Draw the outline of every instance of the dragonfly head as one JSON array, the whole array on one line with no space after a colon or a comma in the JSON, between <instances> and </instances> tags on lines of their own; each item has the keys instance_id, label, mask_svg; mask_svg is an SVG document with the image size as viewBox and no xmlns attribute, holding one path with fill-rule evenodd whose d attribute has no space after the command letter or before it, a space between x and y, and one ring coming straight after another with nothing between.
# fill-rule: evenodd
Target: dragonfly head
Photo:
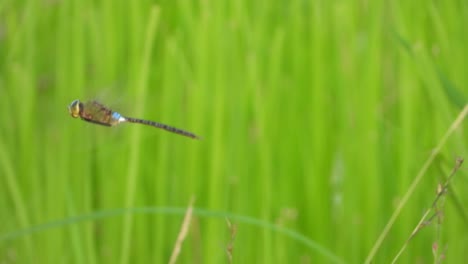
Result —
<instances>
[{"instance_id":1,"label":"dragonfly head","mask_svg":"<svg viewBox=\"0 0 468 264\"><path fill-rule=\"evenodd\" d=\"M77 99L73 101L68 107L69 114L74 118L75 118L79 117L81 112L82 112L83 105L80 101L80 100Z\"/></svg>"}]
</instances>

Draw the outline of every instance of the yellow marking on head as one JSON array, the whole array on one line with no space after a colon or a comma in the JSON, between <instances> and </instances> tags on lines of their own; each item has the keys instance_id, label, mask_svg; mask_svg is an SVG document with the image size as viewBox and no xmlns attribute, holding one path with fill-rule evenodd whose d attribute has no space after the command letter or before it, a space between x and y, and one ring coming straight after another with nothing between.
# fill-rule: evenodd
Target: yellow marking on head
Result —
<instances>
[{"instance_id":1,"label":"yellow marking on head","mask_svg":"<svg viewBox=\"0 0 468 264\"><path fill-rule=\"evenodd\" d=\"M76 118L80 116L80 106L81 104L79 100L77 99L76 99L68 106L69 114L74 118Z\"/></svg>"}]
</instances>

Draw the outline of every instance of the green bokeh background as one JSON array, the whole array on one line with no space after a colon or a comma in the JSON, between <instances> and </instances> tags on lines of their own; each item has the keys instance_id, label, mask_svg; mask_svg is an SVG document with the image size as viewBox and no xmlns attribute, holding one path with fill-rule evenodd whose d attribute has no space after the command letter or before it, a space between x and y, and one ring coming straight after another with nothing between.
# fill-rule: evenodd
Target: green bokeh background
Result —
<instances>
[{"instance_id":1,"label":"green bokeh background","mask_svg":"<svg viewBox=\"0 0 468 264\"><path fill-rule=\"evenodd\" d=\"M209 1L179 1L1 0L0 9L0 263L167 263L182 223L184 210L194 196L195 213L177 263L230 263L227 249L231 248L232 263L360 263L365 261L415 176L467 102L468 8L467 1ZM399 263L434 263L433 245L437 244L447 263L463 263L468 250L467 173L463 166L456 176L442 206L443 222L435 221L412 239ZM437 186L451 172L457 156L467 157L467 124L464 120L450 136L409 199L376 254L373 263L390 263L435 197ZM197 133L204 139L197 141L144 126L130 124L110 129L70 118L66 105L76 99L97 99L121 113L166 123ZM235 238L228 223L235 225Z\"/></svg>"}]
</instances>

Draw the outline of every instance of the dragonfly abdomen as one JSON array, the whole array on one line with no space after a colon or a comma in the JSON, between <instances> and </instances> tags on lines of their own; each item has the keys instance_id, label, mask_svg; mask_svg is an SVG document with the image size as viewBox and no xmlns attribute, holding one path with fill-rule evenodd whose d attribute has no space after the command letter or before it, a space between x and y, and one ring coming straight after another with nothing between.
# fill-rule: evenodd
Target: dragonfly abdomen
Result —
<instances>
[{"instance_id":1,"label":"dragonfly abdomen","mask_svg":"<svg viewBox=\"0 0 468 264\"><path fill-rule=\"evenodd\" d=\"M180 129L164 124L152 121L135 118L128 117L124 117L126 121L133 123L137 123L155 127L158 128L177 134L189 137L194 139L198 139L200 138L196 135L187 131Z\"/></svg>"}]
</instances>

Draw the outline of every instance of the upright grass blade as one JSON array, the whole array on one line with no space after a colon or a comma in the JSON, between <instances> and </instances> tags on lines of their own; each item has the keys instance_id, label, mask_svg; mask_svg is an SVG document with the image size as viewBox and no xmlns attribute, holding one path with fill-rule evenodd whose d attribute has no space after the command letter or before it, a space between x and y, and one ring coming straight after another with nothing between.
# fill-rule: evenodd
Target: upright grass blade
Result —
<instances>
[{"instance_id":1,"label":"upright grass blade","mask_svg":"<svg viewBox=\"0 0 468 264\"><path fill-rule=\"evenodd\" d=\"M152 6L150 12L146 30L146 34L144 40L143 53L140 54L141 58L140 64L135 69L137 78L135 94L136 94L136 101L139 103L134 113L140 114L143 112L144 106L144 97L147 92L150 67L150 61L155 34L157 29L157 25L159 18L159 10L158 6ZM141 153L140 154L141 138L141 128L136 128L133 133L130 141L131 145L128 164L126 197L125 202L126 207L132 207L135 201L136 186L140 170L140 166L139 162ZM129 262L130 253L132 249L131 245L132 237L132 230L133 220L131 215L127 215L124 219L121 258L121 263L124 264Z\"/></svg>"}]
</instances>

